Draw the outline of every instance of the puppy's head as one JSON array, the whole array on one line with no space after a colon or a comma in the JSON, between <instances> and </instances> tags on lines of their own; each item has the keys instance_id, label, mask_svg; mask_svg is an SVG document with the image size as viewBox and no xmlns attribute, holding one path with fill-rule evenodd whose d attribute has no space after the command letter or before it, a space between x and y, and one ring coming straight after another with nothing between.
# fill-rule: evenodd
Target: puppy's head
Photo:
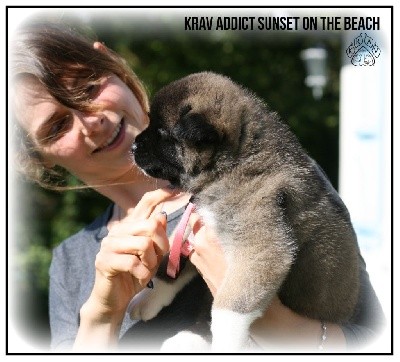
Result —
<instances>
[{"instance_id":1,"label":"puppy's head","mask_svg":"<svg viewBox=\"0 0 400 362\"><path fill-rule=\"evenodd\" d=\"M168 180L174 186L194 192L200 190L221 173L233 166L239 156L240 140L244 115L248 106L248 95L246 91L226 77L208 72L203 72L187 76L164 87L154 96L150 112L150 123L147 129L137 136L132 148L133 153L136 164L152 177Z\"/></svg>"}]
</instances>

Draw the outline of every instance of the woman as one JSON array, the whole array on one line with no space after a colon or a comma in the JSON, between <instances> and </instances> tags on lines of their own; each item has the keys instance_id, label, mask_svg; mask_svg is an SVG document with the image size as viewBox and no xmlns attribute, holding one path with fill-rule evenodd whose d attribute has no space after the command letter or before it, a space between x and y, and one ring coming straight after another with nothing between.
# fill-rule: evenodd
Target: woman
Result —
<instances>
[{"instance_id":1,"label":"woman","mask_svg":"<svg viewBox=\"0 0 400 362\"><path fill-rule=\"evenodd\" d=\"M157 317L145 323L132 321L126 311L130 301L149 285L169 247L168 237L176 225L190 196L172 191L162 182L148 178L135 167L130 156L130 147L135 138L148 124L148 103L146 94L139 80L119 56L98 42L92 42L64 28L48 24L25 26L16 36L12 62L13 106L14 116L20 132L19 166L35 181L45 186L58 167L64 169L112 201L112 205L88 227L62 243L54 251L50 274L50 318L53 348L72 348L79 350L97 351L123 345L133 351L159 348L165 340L180 331L189 328L202 331L210 316L200 306L210 307L211 294L215 293L224 275L224 260L213 231L202 224L196 215L190 219L195 231L195 249L190 258L204 279L197 277L179 293L170 306L163 309ZM345 325L326 324L327 329L321 329L321 323L296 314L284 306L276 298L263 317L253 324L251 333L254 344L267 350L281 344L288 350L292 346L301 346L307 349L318 351L317 347L343 349L370 338L378 329L383 318L379 303L370 284L364 266L361 276L363 286L357 310L351 322Z\"/></svg>"}]
</instances>

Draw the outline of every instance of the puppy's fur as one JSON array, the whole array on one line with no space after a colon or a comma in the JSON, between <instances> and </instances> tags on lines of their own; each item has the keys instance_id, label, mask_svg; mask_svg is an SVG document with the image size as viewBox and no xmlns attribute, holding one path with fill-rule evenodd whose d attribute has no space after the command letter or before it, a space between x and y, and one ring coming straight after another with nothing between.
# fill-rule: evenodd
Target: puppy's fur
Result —
<instances>
[{"instance_id":1,"label":"puppy's fur","mask_svg":"<svg viewBox=\"0 0 400 362\"><path fill-rule=\"evenodd\" d=\"M214 299L212 310L213 347L218 350L240 349L246 346L249 327L254 320L262 315L275 295L287 306L300 314L325 321L344 322L352 315L358 296L358 246L347 209L319 167L303 150L298 141L285 124L260 100L249 91L223 76L208 72L202 72L185 77L166 86L155 95L151 108L149 127L136 138L133 148L135 163L151 176L168 180L175 186L193 194L198 211L206 223L215 228L228 265L226 276Z\"/></svg>"}]
</instances>

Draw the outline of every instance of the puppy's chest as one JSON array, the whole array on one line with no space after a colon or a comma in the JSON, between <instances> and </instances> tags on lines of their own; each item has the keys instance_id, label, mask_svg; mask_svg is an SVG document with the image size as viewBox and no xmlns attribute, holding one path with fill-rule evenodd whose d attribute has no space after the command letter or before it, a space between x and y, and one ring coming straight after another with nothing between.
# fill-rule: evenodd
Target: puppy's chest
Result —
<instances>
[{"instance_id":1,"label":"puppy's chest","mask_svg":"<svg viewBox=\"0 0 400 362\"><path fill-rule=\"evenodd\" d=\"M197 206L196 209L197 212L201 217L205 225L215 228L217 227L219 221L218 218L218 211L216 210L212 210L210 206Z\"/></svg>"},{"instance_id":2,"label":"puppy's chest","mask_svg":"<svg viewBox=\"0 0 400 362\"><path fill-rule=\"evenodd\" d=\"M211 206L204 206L196 207L197 212L201 217L205 225L213 230L218 240L218 244L222 247L225 255L229 261L229 257L235 250L236 246L234 234L229 221L229 217L221 210L213 205Z\"/></svg>"}]
</instances>

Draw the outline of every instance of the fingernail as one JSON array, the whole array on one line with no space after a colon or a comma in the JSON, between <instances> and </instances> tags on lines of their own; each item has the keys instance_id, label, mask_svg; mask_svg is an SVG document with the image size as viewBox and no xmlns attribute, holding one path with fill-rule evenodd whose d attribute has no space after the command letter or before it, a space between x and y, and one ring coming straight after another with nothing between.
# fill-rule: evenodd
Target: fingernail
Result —
<instances>
[{"instance_id":1,"label":"fingernail","mask_svg":"<svg viewBox=\"0 0 400 362\"><path fill-rule=\"evenodd\" d=\"M154 288L154 284L152 280L150 280L147 284L147 288L153 289Z\"/></svg>"},{"instance_id":2,"label":"fingernail","mask_svg":"<svg viewBox=\"0 0 400 362\"><path fill-rule=\"evenodd\" d=\"M165 211L161 211L160 210L159 215L165 215L163 216L167 217L167 213Z\"/></svg>"}]
</instances>

